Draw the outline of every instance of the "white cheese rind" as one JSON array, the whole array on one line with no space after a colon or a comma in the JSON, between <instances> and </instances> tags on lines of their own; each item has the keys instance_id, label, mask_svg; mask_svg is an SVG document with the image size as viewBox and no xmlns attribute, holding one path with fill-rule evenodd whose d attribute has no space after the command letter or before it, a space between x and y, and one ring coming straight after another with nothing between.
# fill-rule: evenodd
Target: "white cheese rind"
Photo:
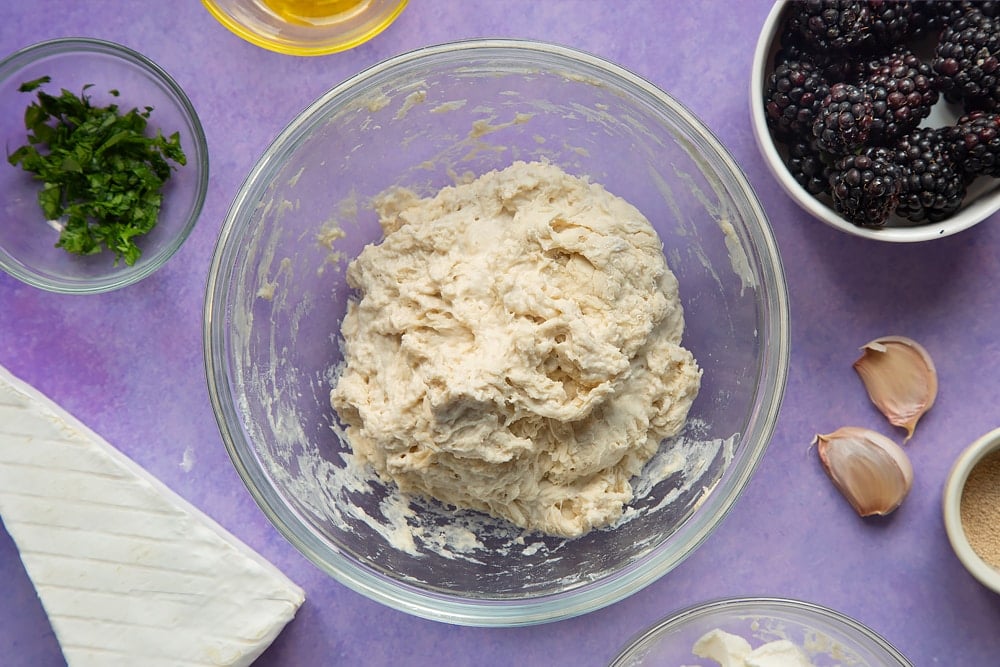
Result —
<instances>
[{"instance_id":1,"label":"white cheese rind","mask_svg":"<svg viewBox=\"0 0 1000 667\"><path fill-rule=\"evenodd\" d=\"M269 646L304 601L304 592L278 569L45 396L0 366L0 516L17 546L70 667L249 665Z\"/></svg>"}]
</instances>

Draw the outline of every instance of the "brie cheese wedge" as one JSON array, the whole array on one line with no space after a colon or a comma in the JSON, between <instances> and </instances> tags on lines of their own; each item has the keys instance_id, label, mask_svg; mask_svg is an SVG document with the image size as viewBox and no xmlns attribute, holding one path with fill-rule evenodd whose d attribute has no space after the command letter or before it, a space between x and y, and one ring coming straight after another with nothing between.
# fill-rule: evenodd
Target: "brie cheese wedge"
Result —
<instances>
[{"instance_id":1,"label":"brie cheese wedge","mask_svg":"<svg viewBox=\"0 0 1000 667\"><path fill-rule=\"evenodd\" d=\"M45 396L0 367L0 516L16 545L70 667L248 665L267 648L305 600L303 591L270 563Z\"/></svg>"}]
</instances>

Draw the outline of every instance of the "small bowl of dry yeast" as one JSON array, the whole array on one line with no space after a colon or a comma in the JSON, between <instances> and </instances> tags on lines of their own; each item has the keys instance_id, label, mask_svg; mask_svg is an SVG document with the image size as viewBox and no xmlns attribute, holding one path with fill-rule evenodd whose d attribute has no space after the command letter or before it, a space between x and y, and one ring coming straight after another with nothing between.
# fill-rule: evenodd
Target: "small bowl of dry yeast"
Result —
<instances>
[{"instance_id":1,"label":"small bowl of dry yeast","mask_svg":"<svg viewBox=\"0 0 1000 667\"><path fill-rule=\"evenodd\" d=\"M1000 427L981 437L966 448L956 460L948 477L943 496L943 508L946 531L953 550L965 567L981 584L1000 594Z\"/></svg>"}]
</instances>

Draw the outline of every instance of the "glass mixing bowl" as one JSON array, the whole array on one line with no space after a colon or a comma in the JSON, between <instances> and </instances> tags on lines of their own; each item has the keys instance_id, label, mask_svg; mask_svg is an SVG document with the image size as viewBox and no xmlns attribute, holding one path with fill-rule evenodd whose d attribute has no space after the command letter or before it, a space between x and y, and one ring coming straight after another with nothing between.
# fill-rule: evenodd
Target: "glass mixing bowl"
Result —
<instances>
[{"instance_id":1,"label":"glass mixing bowl","mask_svg":"<svg viewBox=\"0 0 1000 667\"><path fill-rule=\"evenodd\" d=\"M733 598L712 601L685 609L659 622L633 639L612 663L610 667L639 667L643 665L710 665L718 667L718 662L696 658L692 652L693 645L703 635L716 629L743 637L755 648L763 643L783 639L788 640L802 648L815 667L912 667L911 663L884 639L862 624L838 612L812 603L782 598Z\"/></svg>"},{"instance_id":2,"label":"glass mixing bowl","mask_svg":"<svg viewBox=\"0 0 1000 667\"><path fill-rule=\"evenodd\" d=\"M784 389L789 343L787 293L779 257L766 216L743 174L718 141L692 114L661 90L615 65L571 49L536 42L487 40L440 45L406 54L370 68L329 91L293 120L258 161L233 201L216 248L207 288L204 332L207 374L212 403L232 460L256 501L279 530L313 562L349 587L393 607L424 617L460 624L507 626L544 622L585 613L625 597L670 571L706 539L737 499L767 447ZM371 198L391 187L404 186L426 196L463 177L537 158L602 184L643 211L661 236L666 258L678 278L687 323L684 342L704 369L703 383L685 431L664 445L635 483L637 496L620 524L571 540L524 533L503 522L420 499L408 499L355 465L328 398L340 362L339 329L351 292L345 282L345 263L382 236Z\"/></svg>"}]
</instances>

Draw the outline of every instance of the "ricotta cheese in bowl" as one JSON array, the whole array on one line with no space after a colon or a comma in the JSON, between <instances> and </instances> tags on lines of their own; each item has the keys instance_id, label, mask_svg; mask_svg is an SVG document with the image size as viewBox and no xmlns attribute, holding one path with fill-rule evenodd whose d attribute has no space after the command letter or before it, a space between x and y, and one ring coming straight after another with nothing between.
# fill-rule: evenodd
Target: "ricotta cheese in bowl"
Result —
<instances>
[{"instance_id":1,"label":"ricotta cheese in bowl","mask_svg":"<svg viewBox=\"0 0 1000 667\"><path fill-rule=\"evenodd\" d=\"M612 667L671 666L770 667L912 667L911 662L876 632L842 613L810 602L785 598L737 597L709 601L683 609L663 619L634 637L611 663Z\"/></svg>"},{"instance_id":2,"label":"ricotta cheese in bowl","mask_svg":"<svg viewBox=\"0 0 1000 667\"><path fill-rule=\"evenodd\" d=\"M692 653L699 657L711 659L721 667L815 667L803 650L792 641L785 639L775 639L762 644L754 648L744 637L715 628L701 637L692 648Z\"/></svg>"}]
</instances>

